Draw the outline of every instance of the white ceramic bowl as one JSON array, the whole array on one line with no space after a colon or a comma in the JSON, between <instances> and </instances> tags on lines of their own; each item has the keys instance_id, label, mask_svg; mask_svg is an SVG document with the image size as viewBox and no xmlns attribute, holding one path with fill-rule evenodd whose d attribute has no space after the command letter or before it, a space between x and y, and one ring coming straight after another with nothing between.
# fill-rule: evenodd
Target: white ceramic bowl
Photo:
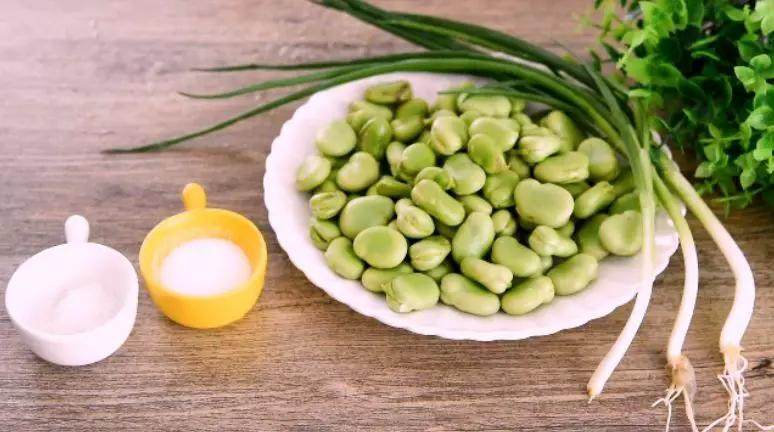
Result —
<instances>
[{"instance_id":1,"label":"white ceramic bowl","mask_svg":"<svg viewBox=\"0 0 774 432\"><path fill-rule=\"evenodd\" d=\"M36 355L52 363L68 366L80 366L100 361L115 352L127 339L135 322L138 299L138 277L130 261L119 252L104 245L88 242L88 223L81 216L71 216L66 223L67 243L46 249L29 258L14 272L7 286L5 297L6 309L14 325L25 342ZM52 327L52 317L46 315L47 307L80 287L93 287L99 284L104 310L97 311L100 319L88 327L65 331ZM68 300L69 306L82 314L91 312L82 304L73 304L79 300Z\"/></svg>"},{"instance_id":2,"label":"white ceramic bowl","mask_svg":"<svg viewBox=\"0 0 774 432\"><path fill-rule=\"evenodd\" d=\"M368 78L339 86L313 95L307 103L297 109L292 118L283 125L280 135L274 140L266 165L264 181L264 195L270 222L281 246L295 266L305 273L307 278L334 298L362 314L376 319L388 325L427 335L434 335L450 339L493 340L513 340L548 334L582 325L590 320L604 316L633 298L641 281L639 269L639 255L629 258L609 257L600 262L598 279L581 292L571 296L555 298L551 303L523 316L516 317L501 313L484 318L463 313L441 304L432 309L404 314L395 313L388 308L382 295L372 293L362 287L359 282L342 279L327 267L322 252L313 246L308 236L308 222L311 216L308 204L309 194L297 192L294 184L296 170L305 156L315 152L314 138L317 130L334 120L345 117L349 102L362 98L365 88L377 82L404 79L411 83L415 95L432 102L438 92L465 81L483 81L469 76L425 73L395 73ZM667 216L659 213L656 223L656 274L662 273L678 246L678 237Z\"/></svg>"}]
</instances>

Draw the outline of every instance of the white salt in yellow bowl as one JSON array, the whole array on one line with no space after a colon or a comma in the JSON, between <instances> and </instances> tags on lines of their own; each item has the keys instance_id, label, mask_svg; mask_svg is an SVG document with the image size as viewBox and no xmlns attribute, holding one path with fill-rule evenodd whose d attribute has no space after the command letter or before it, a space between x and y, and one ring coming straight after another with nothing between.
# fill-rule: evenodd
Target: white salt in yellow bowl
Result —
<instances>
[{"instance_id":1,"label":"white salt in yellow bowl","mask_svg":"<svg viewBox=\"0 0 774 432\"><path fill-rule=\"evenodd\" d=\"M184 188L182 198L186 211L165 219L150 231L143 242L139 255L140 269L151 297L158 308L170 319L184 326L203 329L223 326L242 318L254 305L262 292L267 262L267 250L262 234L250 220L239 214L228 210L206 207L207 200L204 190L199 184L191 183ZM177 247L189 241L203 238L223 239L234 243L242 250L250 263L251 273L248 280L224 292L207 295L194 295L182 293L164 285L161 280L161 268L165 258Z\"/></svg>"}]
</instances>

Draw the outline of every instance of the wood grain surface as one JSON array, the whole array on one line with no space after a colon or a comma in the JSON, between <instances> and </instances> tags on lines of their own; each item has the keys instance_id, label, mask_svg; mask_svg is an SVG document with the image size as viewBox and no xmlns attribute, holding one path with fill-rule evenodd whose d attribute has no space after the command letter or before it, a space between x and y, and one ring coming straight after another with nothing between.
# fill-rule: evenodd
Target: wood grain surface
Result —
<instances>
[{"instance_id":1,"label":"wood grain surface","mask_svg":"<svg viewBox=\"0 0 774 432\"><path fill-rule=\"evenodd\" d=\"M575 330L523 341L485 343L443 340L394 329L360 315L331 299L293 267L273 236L262 201L262 178L269 145L297 105L282 108L223 132L160 154L106 156L100 149L137 145L190 130L248 108L267 95L216 102L184 100L175 91L224 89L273 75L265 72L211 76L189 72L188 67L255 60L282 62L387 53L411 48L407 44L350 18L298 1L107 1L3 0L0 15L0 281L3 290L14 269L34 252L63 241L63 220L71 213L81 213L92 221L92 239L124 251L135 263L142 238L162 218L181 209L178 192L187 181L205 184L212 204L247 214L265 232L270 252L265 292L258 306L243 320L220 330L194 331L165 320L142 289L136 326L126 344L108 360L82 368L61 368L40 360L23 346L4 309L0 307L0 431L217 431L232 430L279 431L496 431L656 431L662 428L666 412L649 406L665 390L664 349L680 297L683 270L678 256L656 283L652 305L640 333L600 399L587 405L583 386L625 322L630 305ZM774 268L774 219L770 209L753 208L735 213L724 221L750 260L759 285L755 313L743 343L752 368L747 380L751 394L744 411L756 419L771 422L774 403ZM390 7L482 22L559 50L557 41L582 55L594 35L579 33L575 14L586 13L590 0L534 1L426 1L379 1ZM722 368L716 341L733 295L733 279L720 254L695 219L690 219L700 252L701 292L685 350L696 368L699 388L695 404L701 425L725 412L725 395L714 375ZM673 430L688 430L679 405Z\"/></svg>"}]
</instances>

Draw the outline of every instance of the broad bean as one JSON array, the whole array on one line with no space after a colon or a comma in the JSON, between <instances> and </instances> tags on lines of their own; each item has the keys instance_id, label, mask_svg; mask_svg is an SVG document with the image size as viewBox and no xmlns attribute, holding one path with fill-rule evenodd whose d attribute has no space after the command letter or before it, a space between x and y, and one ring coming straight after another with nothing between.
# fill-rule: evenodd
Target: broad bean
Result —
<instances>
[{"instance_id":1,"label":"broad bean","mask_svg":"<svg viewBox=\"0 0 774 432\"><path fill-rule=\"evenodd\" d=\"M440 295L438 284L430 277L421 273L411 273L397 276L388 284L384 285L384 289L388 306L392 310L396 312L403 313L431 308L437 304Z\"/></svg>"},{"instance_id":2,"label":"broad bean","mask_svg":"<svg viewBox=\"0 0 774 432\"><path fill-rule=\"evenodd\" d=\"M411 198L417 205L439 221L447 225L454 226L459 225L463 220L465 216L465 211L463 207L460 203L447 193L436 183L430 180L421 180L412 188Z\"/></svg>"},{"instance_id":3,"label":"broad bean","mask_svg":"<svg viewBox=\"0 0 774 432\"><path fill-rule=\"evenodd\" d=\"M542 225L535 228L529 236L528 241L531 249L542 256L549 256L568 257L577 253L578 249L577 246L573 240L560 234L552 228Z\"/></svg>"},{"instance_id":4,"label":"broad bean","mask_svg":"<svg viewBox=\"0 0 774 432\"><path fill-rule=\"evenodd\" d=\"M469 278L477 282L495 294L501 294L510 286L513 279L513 274L508 267L502 265L494 264L478 258L472 257L466 257L460 263L460 268L462 273Z\"/></svg>"},{"instance_id":5,"label":"broad bean","mask_svg":"<svg viewBox=\"0 0 774 432\"><path fill-rule=\"evenodd\" d=\"M450 175L453 181L452 189L456 195L467 195L472 194L478 191L484 186L486 179L486 174L482 168L471 160L466 153L458 153L446 159L443 167Z\"/></svg>"},{"instance_id":6,"label":"broad bean","mask_svg":"<svg viewBox=\"0 0 774 432\"><path fill-rule=\"evenodd\" d=\"M452 256L455 261L459 263L466 257L474 257L481 258L488 252L494 240L494 226L491 217L484 213L474 212L469 214L455 234L452 240Z\"/></svg>"},{"instance_id":7,"label":"broad bean","mask_svg":"<svg viewBox=\"0 0 774 432\"><path fill-rule=\"evenodd\" d=\"M361 280L362 285L368 290L374 292L384 292L384 286L388 284L396 277L403 274L408 274L414 272L411 266L405 263L402 263L397 266L389 269L368 268L362 273Z\"/></svg>"},{"instance_id":8,"label":"broad bean","mask_svg":"<svg viewBox=\"0 0 774 432\"><path fill-rule=\"evenodd\" d=\"M487 316L496 313L500 307L499 297L475 282L462 275L455 273L451 273L444 276L441 281L440 294L440 298L443 303L454 307L461 311L481 316Z\"/></svg>"},{"instance_id":9,"label":"broad bean","mask_svg":"<svg viewBox=\"0 0 774 432\"><path fill-rule=\"evenodd\" d=\"M330 173L331 169L331 162L322 156L312 155L307 157L306 157L297 170L296 179L296 188L300 191L309 191L315 188L324 182Z\"/></svg>"},{"instance_id":10,"label":"broad bean","mask_svg":"<svg viewBox=\"0 0 774 432\"><path fill-rule=\"evenodd\" d=\"M584 289L597 277L598 265L597 260L591 256L586 254L580 253L553 267L546 275L552 280L556 294L562 296L574 294Z\"/></svg>"},{"instance_id":11,"label":"broad bean","mask_svg":"<svg viewBox=\"0 0 774 432\"><path fill-rule=\"evenodd\" d=\"M409 255L411 264L416 270L423 271L428 271L442 264L451 251L451 244L447 238L440 236L432 236L415 243L409 247Z\"/></svg>"},{"instance_id":12,"label":"broad bean","mask_svg":"<svg viewBox=\"0 0 774 432\"><path fill-rule=\"evenodd\" d=\"M379 164L375 158L370 154L365 152L355 152L349 159L339 170L336 175L336 184L343 190L349 192L358 192L366 189L379 179Z\"/></svg>"},{"instance_id":13,"label":"broad bean","mask_svg":"<svg viewBox=\"0 0 774 432\"><path fill-rule=\"evenodd\" d=\"M394 205L391 199L380 195L370 195L372 196L357 197L349 201L343 208L339 217L339 226L343 234L350 239L354 239L360 232L369 227L376 226L385 225L394 217Z\"/></svg>"},{"instance_id":14,"label":"broad bean","mask_svg":"<svg viewBox=\"0 0 774 432\"><path fill-rule=\"evenodd\" d=\"M502 296L501 303L503 311L511 315L522 315L532 311L541 305L551 302L555 295L553 283L549 277L545 276L536 276L538 277L529 278L510 289Z\"/></svg>"},{"instance_id":15,"label":"broad bean","mask_svg":"<svg viewBox=\"0 0 774 432\"><path fill-rule=\"evenodd\" d=\"M573 212L574 201L569 192L559 186L549 183L543 184L533 179L524 179L515 187L514 198L517 211L522 218L537 225L545 225L555 228L560 227L568 222Z\"/></svg>"},{"instance_id":16,"label":"broad bean","mask_svg":"<svg viewBox=\"0 0 774 432\"><path fill-rule=\"evenodd\" d=\"M630 256L636 254L641 248L643 239L641 214L637 211L632 210L628 210L621 213L612 215L602 222L599 228L599 236L602 246L607 250L616 255L623 256Z\"/></svg>"},{"instance_id":17,"label":"broad bean","mask_svg":"<svg viewBox=\"0 0 774 432\"><path fill-rule=\"evenodd\" d=\"M541 260L538 254L527 247L519 243L516 238L509 236L499 236L492 245L491 258L494 263L508 267L516 277L528 277L536 274L541 271Z\"/></svg>"},{"instance_id":18,"label":"broad bean","mask_svg":"<svg viewBox=\"0 0 774 432\"><path fill-rule=\"evenodd\" d=\"M359 279L364 270L365 266L362 260L356 255L352 246L352 241L345 237L338 237L331 241L326 250L324 256L327 264L337 274L345 278L354 280Z\"/></svg>"}]
</instances>

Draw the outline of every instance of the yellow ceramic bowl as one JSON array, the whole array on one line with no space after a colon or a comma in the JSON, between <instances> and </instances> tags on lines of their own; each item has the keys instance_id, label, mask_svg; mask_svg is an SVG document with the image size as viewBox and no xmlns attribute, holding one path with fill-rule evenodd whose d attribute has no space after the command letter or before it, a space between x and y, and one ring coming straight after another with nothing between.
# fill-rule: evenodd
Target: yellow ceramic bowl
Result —
<instances>
[{"instance_id":1,"label":"yellow ceramic bowl","mask_svg":"<svg viewBox=\"0 0 774 432\"><path fill-rule=\"evenodd\" d=\"M262 234L252 222L240 214L223 209L207 208L205 192L199 184L189 183L183 190L182 198L186 211L165 219L150 231L142 244L139 255L140 269L151 298L159 309L172 320L182 325L195 328L213 328L226 325L243 317L254 305L262 292L267 262L267 250ZM251 264L252 272L250 278L244 283L224 293L203 296L183 294L169 290L160 282L160 271L162 263L172 250L183 243L199 238L220 238L233 242L243 250Z\"/></svg>"}]
</instances>

